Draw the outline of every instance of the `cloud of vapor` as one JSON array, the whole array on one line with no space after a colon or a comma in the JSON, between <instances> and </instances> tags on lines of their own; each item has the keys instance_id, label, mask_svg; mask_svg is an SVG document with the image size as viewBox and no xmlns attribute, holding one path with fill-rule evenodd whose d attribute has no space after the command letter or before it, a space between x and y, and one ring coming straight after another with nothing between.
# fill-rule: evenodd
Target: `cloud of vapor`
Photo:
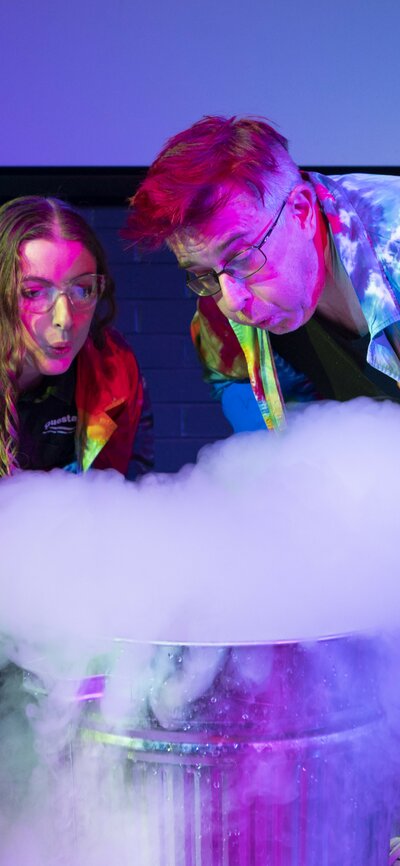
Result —
<instances>
[{"instance_id":1,"label":"cloud of vapor","mask_svg":"<svg viewBox=\"0 0 400 866\"><path fill-rule=\"evenodd\" d=\"M400 599L400 584L397 578L397 493L400 477L400 455L397 447L400 407L361 398L350 403L313 406L293 421L288 433L279 438L263 432L234 436L228 441L204 449L196 467L186 467L176 476L155 475L135 486L113 472L93 472L78 478L56 470L50 473L24 473L0 484L1 585L0 631L14 640L31 642L125 637L140 641L207 642L229 643L309 638L396 625Z\"/></svg>"},{"instance_id":2,"label":"cloud of vapor","mask_svg":"<svg viewBox=\"0 0 400 866\"><path fill-rule=\"evenodd\" d=\"M185 813L189 787L210 812L236 814L252 800L263 827L265 803L289 809L299 795L300 783L290 750L273 753L260 742L225 779L215 765L192 762L183 781L159 769L155 758L144 766L131 757L139 746L126 743L126 728L159 735L174 743L175 732L190 731L197 737L205 718L220 737L229 721L244 732L263 715L279 696L279 714L267 717L271 739L281 736L281 712L289 713L284 724L299 735L347 704L349 716L370 700L352 746L332 744L331 776L322 809L341 801L342 767L351 767L345 781L350 795L366 748L379 743L380 764L373 754L359 781L359 809L386 773L382 762L393 742L378 721L389 713L396 728L396 661L392 653L382 684L375 652L353 644L354 635L390 634L400 627L400 585L397 561L400 406L361 398L350 403L313 405L292 419L287 432L279 436L264 432L241 434L202 450L197 463L172 476L154 474L133 485L111 470L76 477L56 469L52 473L26 472L0 483L0 866L104 866L112 860L126 866L141 842L141 866L163 863L160 852L168 849L171 863L182 864L181 851L191 834L171 835L174 809ZM328 643L326 652L314 654L315 641L335 635L348 635L349 644ZM239 823L229 831L227 845L240 844L246 833ZM165 801L162 833L148 830L160 814L161 790ZM85 728L102 732L82 746L81 735ZM87 702L79 686L84 677L93 694ZM364 851L362 838L354 837L351 850ZM385 843L385 827L368 831ZM294 696L304 703L290 716ZM201 845L212 845L203 827ZM99 827L108 829L99 844ZM312 759L305 751L304 766Z\"/></svg>"}]
</instances>

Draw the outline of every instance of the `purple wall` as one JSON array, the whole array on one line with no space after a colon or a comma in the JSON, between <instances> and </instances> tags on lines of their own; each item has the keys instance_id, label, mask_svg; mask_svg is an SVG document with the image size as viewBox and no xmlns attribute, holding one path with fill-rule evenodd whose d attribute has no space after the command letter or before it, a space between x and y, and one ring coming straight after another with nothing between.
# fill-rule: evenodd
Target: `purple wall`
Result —
<instances>
[{"instance_id":1,"label":"purple wall","mask_svg":"<svg viewBox=\"0 0 400 866\"><path fill-rule=\"evenodd\" d=\"M2 134L0 138L0 165L144 165L150 162L166 138L206 113L252 113L268 115L291 140L293 156L302 164L395 165L400 161L399 52L400 0L245 0L117 0L0 0L1 49L0 53Z\"/></svg>"}]
</instances>

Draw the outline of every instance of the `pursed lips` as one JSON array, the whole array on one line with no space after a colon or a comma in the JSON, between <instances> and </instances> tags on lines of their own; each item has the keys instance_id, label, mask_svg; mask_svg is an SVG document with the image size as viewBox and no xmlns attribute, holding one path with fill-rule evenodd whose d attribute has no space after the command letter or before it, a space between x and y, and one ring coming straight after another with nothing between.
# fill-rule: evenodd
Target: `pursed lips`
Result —
<instances>
[{"instance_id":1,"label":"pursed lips","mask_svg":"<svg viewBox=\"0 0 400 866\"><path fill-rule=\"evenodd\" d=\"M52 352L59 354L69 352L72 347L72 342L59 342L54 344L48 344L46 351L51 353Z\"/></svg>"}]
</instances>

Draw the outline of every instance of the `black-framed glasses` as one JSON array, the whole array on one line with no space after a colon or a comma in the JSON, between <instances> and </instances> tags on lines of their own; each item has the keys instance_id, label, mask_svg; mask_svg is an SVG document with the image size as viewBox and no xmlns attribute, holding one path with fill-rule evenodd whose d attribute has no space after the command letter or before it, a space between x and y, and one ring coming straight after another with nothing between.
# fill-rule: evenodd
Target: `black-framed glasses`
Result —
<instances>
[{"instance_id":1,"label":"black-framed glasses","mask_svg":"<svg viewBox=\"0 0 400 866\"><path fill-rule=\"evenodd\" d=\"M258 245L251 245L240 251L227 261L223 269L218 272L212 270L199 276L187 271L186 284L190 290L201 296L211 296L220 292L219 277L225 273L240 280L246 279L259 271L266 263L267 257L261 248L270 236L278 221L287 202L287 197L283 202L275 219Z\"/></svg>"},{"instance_id":2,"label":"black-framed glasses","mask_svg":"<svg viewBox=\"0 0 400 866\"><path fill-rule=\"evenodd\" d=\"M106 279L104 275L94 274L82 274L62 283L58 286L53 285L48 281L44 279L33 277L22 280L21 288L20 305L26 312L43 313L50 311L56 302L57 298L62 294L66 295L74 309L88 309L96 304L104 290Z\"/></svg>"}]
</instances>

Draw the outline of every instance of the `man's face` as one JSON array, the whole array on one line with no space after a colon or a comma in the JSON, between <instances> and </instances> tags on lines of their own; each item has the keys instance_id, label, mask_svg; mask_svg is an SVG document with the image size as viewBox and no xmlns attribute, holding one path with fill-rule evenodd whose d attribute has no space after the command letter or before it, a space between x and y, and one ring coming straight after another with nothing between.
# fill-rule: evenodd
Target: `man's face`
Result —
<instances>
[{"instance_id":1,"label":"man's face","mask_svg":"<svg viewBox=\"0 0 400 866\"><path fill-rule=\"evenodd\" d=\"M42 313L32 312L23 306L21 313L26 353L20 387L28 387L40 379L42 375L59 375L67 370L86 340L95 310L95 305L87 309L75 310L68 297L61 292L50 310ZM21 268L23 280L27 280L34 285L35 278L47 281L50 285L59 286L83 274L96 273L96 262L94 257L80 242L60 238L55 239L35 239L24 242L21 246Z\"/></svg>"},{"instance_id":2,"label":"man's face","mask_svg":"<svg viewBox=\"0 0 400 866\"><path fill-rule=\"evenodd\" d=\"M267 260L258 272L246 278L224 273L219 276L219 291L213 296L222 313L233 321L262 328L280 334L295 330L305 323L314 312L324 284L325 270L318 215L313 192L307 184L299 183L289 195L285 206L270 236L262 247ZM234 190L227 201L207 220L199 227L183 230L175 235L170 244L181 266L197 276L213 271L220 272L230 259L248 246L258 245L274 221L282 202L274 210L250 193Z\"/></svg>"}]
</instances>

